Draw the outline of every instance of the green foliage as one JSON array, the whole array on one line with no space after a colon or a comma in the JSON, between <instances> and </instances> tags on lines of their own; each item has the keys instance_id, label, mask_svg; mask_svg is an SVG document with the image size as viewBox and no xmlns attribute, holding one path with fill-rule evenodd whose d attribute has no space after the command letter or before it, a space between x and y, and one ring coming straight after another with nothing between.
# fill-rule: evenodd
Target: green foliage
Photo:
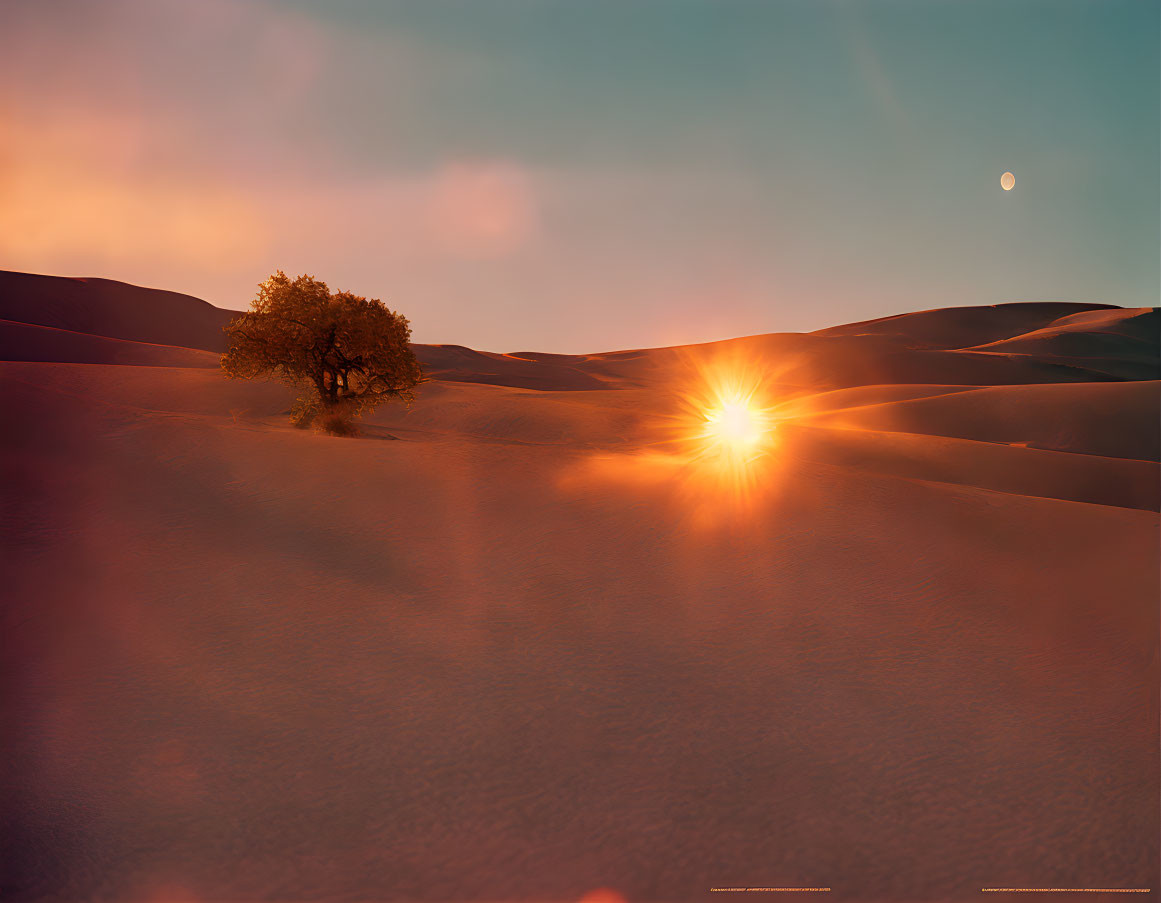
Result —
<instances>
[{"instance_id":1,"label":"green foliage","mask_svg":"<svg viewBox=\"0 0 1161 903\"><path fill-rule=\"evenodd\" d=\"M331 293L325 283L305 275L292 280L280 270L261 284L250 310L223 327L229 338L228 351L222 356L222 368L231 379L274 378L302 390L292 413L292 422L301 427L313 426L338 435L355 435L352 419L391 399L413 401L413 390L422 377L420 367L411 349L409 321L379 301L343 292Z\"/></svg>"}]
</instances>

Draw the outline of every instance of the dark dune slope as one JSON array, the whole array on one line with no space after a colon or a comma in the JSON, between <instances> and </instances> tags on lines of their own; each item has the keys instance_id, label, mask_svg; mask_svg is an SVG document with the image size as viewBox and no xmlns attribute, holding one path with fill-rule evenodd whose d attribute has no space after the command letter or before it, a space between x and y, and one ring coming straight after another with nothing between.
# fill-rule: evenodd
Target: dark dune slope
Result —
<instances>
[{"instance_id":1,"label":"dark dune slope","mask_svg":"<svg viewBox=\"0 0 1161 903\"><path fill-rule=\"evenodd\" d=\"M1108 457L1155 461L1161 459L1161 425L1156 414L1161 404L1161 383L1150 381L1076 385L998 386L928 398L919 398L819 414L811 423L845 428L944 436Z\"/></svg>"},{"instance_id":2,"label":"dark dune slope","mask_svg":"<svg viewBox=\"0 0 1161 903\"><path fill-rule=\"evenodd\" d=\"M1129 379L1161 379L1161 311L1152 308L1091 311L1062 317L1045 327L1017 336L978 346L974 351L1007 355L1033 356L1043 360L1072 366L1098 369L1113 376Z\"/></svg>"},{"instance_id":3,"label":"dark dune slope","mask_svg":"<svg viewBox=\"0 0 1161 903\"><path fill-rule=\"evenodd\" d=\"M792 422L783 427L781 453L808 461L900 478L966 486L1022 496L1155 511L1161 507L1161 484L1155 462L1082 454L935 435L876 431L868 429L818 429Z\"/></svg>"},{"instance_id":4,"label":"dark dune slope","mask_svg":"<svg viewBox=\"0 0 1161 903\"><path fill-rule=\"evenodd\" d=\"M191 348L221 352L225 346L222 327L237 312L224 310L191 296L168 291L140 287L107 279L55 277L0 271L0 319L131 341Z\"/></svg>"},{"instance_id":5,"label":"dark dune slope","mask_svg":"<svg viewBox=\"0 0 1161 903\"><path fill-rule=\"evenodd\" d=\"M533 389L558 390L581 390L605 388L605 384L596 374L585 371L586 358L579 356L553 355L556 360L545 362L522 356L477 351L460 345L415 345L415 351L427 375L433 378L454 381L481 383Z\"/></svg>"},{"instance_id":6,"label":"dark dune slope","mask_svg":"<svg viewBox=\"0 0 1161 903\"><path fill-rule=\"evenodd\" d=\"M993 342L1041 328L1062 317L1095 310L1118 310L1113 305L1065 302L1019 302L984 306L934 309L842 325L816 331L812 335L827 336L879 336L893 338L901 347L951 350Z\"/></svg>"},{"instance_id":7,"label":"dark dune slope","mask_svg":"<svg viewBox=\"0 0 1161 903\"><path fill-rule=\"evenodd\" d=\"M0 320L0 360L126 365L160 367L191 367L215 369L219 367L220 354L186 347L130 341L51 327Z\"/></svg>"}]
</instances>

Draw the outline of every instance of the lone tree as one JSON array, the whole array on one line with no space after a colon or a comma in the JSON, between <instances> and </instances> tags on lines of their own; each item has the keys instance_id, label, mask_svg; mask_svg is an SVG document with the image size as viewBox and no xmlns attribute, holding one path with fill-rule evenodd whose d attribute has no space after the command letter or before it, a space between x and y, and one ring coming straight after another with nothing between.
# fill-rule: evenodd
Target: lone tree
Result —
<instances>
[{"instance_id":1,"label":"lone tree","mask_svg":"<svg viewBox=\"0 0 1161 903\"><path fill-rule=\"evenodd\" d=\"M354 435L353 419L392 399L413 400L412 390L421 379L421 368L409 345L410 327L407 319L378 300L356 296L348 292L330 293L326 284L304 274L292 280L280 270L262 283L249 311L224 326L230 344L220 363L229 378L273 378L303 389L291 418L300 427L314 426L338 435Z\"/></svg>"}]
</instances>

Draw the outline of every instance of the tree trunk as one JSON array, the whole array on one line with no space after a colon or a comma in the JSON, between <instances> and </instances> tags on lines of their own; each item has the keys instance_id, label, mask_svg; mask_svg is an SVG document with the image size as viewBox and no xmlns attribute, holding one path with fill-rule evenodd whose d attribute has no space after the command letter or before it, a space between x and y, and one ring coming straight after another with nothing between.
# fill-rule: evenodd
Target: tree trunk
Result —
<instances>
[{"instance_id":1,"label":"tree trunk","mask_svg":"<svg viewBox=\"0 0 1161 903\"><path fill-rule=\"evenodd\" d=\"M332 408L338 404L338 393L339 385L337 371L327 369L323 371L319 384L320 392L320 399L325 407Z\"/></svg>"}]
</instances>

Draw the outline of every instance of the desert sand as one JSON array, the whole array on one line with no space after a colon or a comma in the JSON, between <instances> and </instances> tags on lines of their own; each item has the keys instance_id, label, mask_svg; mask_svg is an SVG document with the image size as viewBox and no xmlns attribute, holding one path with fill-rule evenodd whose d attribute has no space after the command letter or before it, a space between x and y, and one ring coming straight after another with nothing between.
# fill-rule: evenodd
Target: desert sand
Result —
<instances>
[{"instance_id":1,"label":"desert sand","mask_svg":"<svg viewBox=\"0 0 1161 903\"><path fill-rule=\"evenodd\" d=\"M702 900L717 886L828 886L833 900L978 900L980 887L1158 887L1158 312L1066 303L934 310L800 335L758 336L702 346L571 355L485 353L455 346L417 346L429 376L412 408L381 408L354 440L292 429L289 388L225 380L216 368L224 312L191 298L107 282L0 274L4 495L2 895L6 900L574 900L603 887L630 901ZM683 392L704 366L745 360L766 373L773 443L740 480L707 471L681 438Z\"/></svg>"}]
</instances>

